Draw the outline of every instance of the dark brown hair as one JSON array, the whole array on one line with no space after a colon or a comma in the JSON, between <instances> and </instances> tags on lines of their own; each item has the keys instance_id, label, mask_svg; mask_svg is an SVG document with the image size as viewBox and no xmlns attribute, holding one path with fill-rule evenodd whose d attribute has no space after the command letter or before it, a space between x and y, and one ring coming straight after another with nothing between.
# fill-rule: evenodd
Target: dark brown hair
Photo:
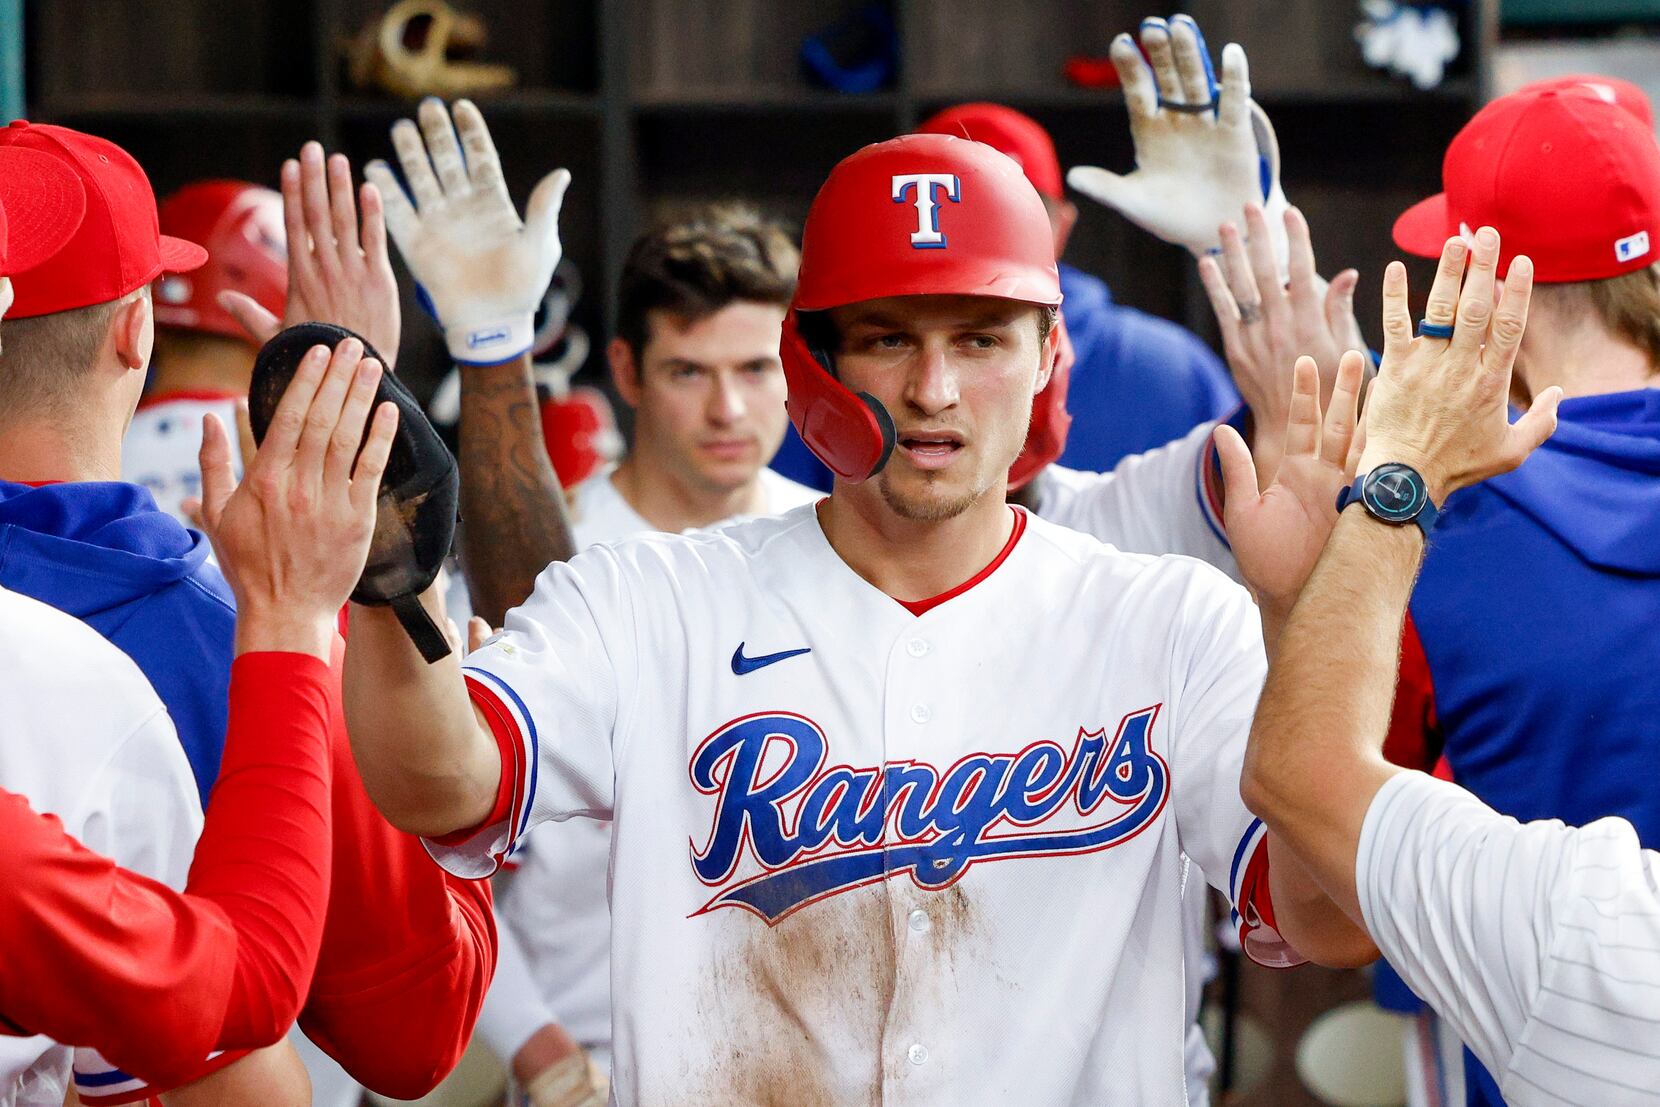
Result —
<instances>
[{"instance_id":1,"label":"dark brown hair","mask_svg":"<svg viewBox=\"0 0 1660 1107\"><path fill-rule=\"evenodd\" d=\"M717 205L698 210L686 218L660 226L637 239L627 257L619 283L617 332L639 358L650 335L649 312L664 311L690 324L739 301L787 306L794 292L800 255L782 228L742 205Z\"/></svg>"}]
</instances>

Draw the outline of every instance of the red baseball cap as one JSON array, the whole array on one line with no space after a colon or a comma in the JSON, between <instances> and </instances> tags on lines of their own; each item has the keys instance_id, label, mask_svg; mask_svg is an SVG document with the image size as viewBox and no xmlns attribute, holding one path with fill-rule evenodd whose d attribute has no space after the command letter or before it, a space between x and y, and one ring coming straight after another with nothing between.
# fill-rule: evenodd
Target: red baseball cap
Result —
<instances>
[{"instance_id":1,"label":"red baseball cap","mask_svg":"<svg viewBox=\"0 0 1660 1107\"><path fill-rule=\"evenodd\" d=\"M0 277L30 269L46 260L66 243L84 218L86 203L83 187L74 172L50 155L27 149L0 148Z\"/></svg>"},{"instance_id":2,"label":"red baseball cap","mask_svg":"<svg viewBox=\"0 0 1660 1107\"><path fill-rule=\"evenodd\" d=\"M1633 83L1619 78L1590 74L1574 74L1531 82L1521 87L1517 92L1537 92L1549 90L1564 90L1595 96L1608 102L1617 104L1633 114L1651 131L1654 126L1654 116L1649 99L1640 87Z\"/></svg>"},{"instance_id":3,"label":"red baseball cap","mask_svg":"<svg viewBox=\"0 0 1660 1107\"><path fill-rule=\"evenodd\" d=\"M16 300L9 316L21 319L119 300L164 272L186 272L206 262L208 253L196 244L159 234L156 202L147 177L134 159L112 142L67 128L18 120L0 130L0 149L36 151L64 165L78 178L84 193L85 215L67 242L46 260L16 274ZM12 208L7 200L11 219L41 217Z\"/></svg>"},{"instance_id":4,"label":"red baseball cap","mask_svg":"<svg viewBox=\"0 0 1660 1107\"><path fill-rule=\"evenodd\" d=\"M1611 278L1649 266L1660 257L1660 147L1648 125L1629 107L1580 83L1525 89L1490 102L1453 138L1443 162L1444 191L1410 207L1394 223L1393 241L1408 253L1437 258L1446 239L1490 224L1502 234L1501 276L1518 253L1532 258L1538 283L1559 283Z\"/></svg>"},{"instance_id":5,"label":"red baseball cap","mask_svg":"<svg viewBox=\"0 0 1660 1107\"><path fill-rule=\"evenodd\" d=\"M1061 170L1052 137L1036 120L1010 107L990 102L977 102L954 106L940 111L918 126L915 133L949 135L968 138L990 146L1011 158L1020 165L1029 181L1040 194L1058 201L1064 199Z\"/></svg>"}]
</instances>

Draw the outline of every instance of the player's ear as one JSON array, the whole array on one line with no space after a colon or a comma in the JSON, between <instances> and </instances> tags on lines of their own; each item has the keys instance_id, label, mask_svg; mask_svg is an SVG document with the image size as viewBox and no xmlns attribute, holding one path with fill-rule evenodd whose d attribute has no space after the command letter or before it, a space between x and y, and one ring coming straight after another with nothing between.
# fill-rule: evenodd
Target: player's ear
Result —
<instances>
[{"instance_id":1,"label":"player's ear","mask_svg":"<svg viewBox=\"0 0 1660 1107\"><path fill-rule=\"evenodd\" d=\"M620 397L631 407L639 407L642 384L640 377L641 367L631 344L621 337L614 337L607 345L606 354L615 387Z\"/></svg>"},{"instance_id":2,"label":"player's ear","mask_svg":"<svg viewBox=\"0 0 1660 1107\"><path fill-rule=\"evenodd\" d=\"M120 364L128 370L144 370L149 362L153 345L154 331L151 298L147 287L118 306L111 319L109 336Z\"/></svg>"},{"instance_id":3,"label":"player's ear","mask_svg":"<svg viewBox=\"0 0 1660 1107\"><path fill-rule=\"evenodd\" d=\"M1049 326L1041 347L1039 368L1034 385L1033 395L1040 393L1048 384L1059 362L1061 354L1062 330L1057 316L1054 322Z\"/></svg>"}]
</instances>

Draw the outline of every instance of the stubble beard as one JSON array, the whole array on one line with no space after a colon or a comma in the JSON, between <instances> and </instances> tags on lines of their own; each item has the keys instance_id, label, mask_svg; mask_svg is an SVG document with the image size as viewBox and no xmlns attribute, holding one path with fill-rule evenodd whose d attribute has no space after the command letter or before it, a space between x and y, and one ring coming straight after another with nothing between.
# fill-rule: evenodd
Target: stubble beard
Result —
<instances>
[{"instance_id":1,"label":"stubble beard","mask_svg":"<svg viewBox=\"0 0 1660 1107\"><path fill-rule=\"evenodd\" d=\"M925 495L907 496L896 489L889 473L885 471L877 477L878 488L886 504L897 515L907 520L921 522L934 522L957 517L967 510L985 494L986 489L970 491L948 499ZM923 474L927 487L931 489L938 479L936 474Z\"/></svg>"}]
</instances>

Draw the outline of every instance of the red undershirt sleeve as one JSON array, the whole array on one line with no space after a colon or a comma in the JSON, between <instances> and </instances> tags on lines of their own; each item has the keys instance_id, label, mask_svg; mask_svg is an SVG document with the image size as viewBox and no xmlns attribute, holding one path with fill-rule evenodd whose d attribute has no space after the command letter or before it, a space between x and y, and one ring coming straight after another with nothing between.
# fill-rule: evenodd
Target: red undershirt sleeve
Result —
<instances>
[{"instance_id":1,"label":"red undershirt sleeve","mask_svg":"<svg viewBox=\"0 0 1660 1107\"><path fill-rule=\"evenodd\" d=\"M0 792L0 834L13 860L0 887L0 944L28 955L0 958L0 1013L13 1029L93 1047L112 1063L158 1090L185 1083L225 1060L207 1061L212 1051L257 1048L278 1040L296 1016L316 959L330 874L328 722L338 711L338 679L320 661L300 654L245 654L233 664L226 750L184 895L83 848L53 817L38 815L22 797Z\"/></svg>"},{"instance_id":2,"label":"red undershirt sleeve","mask_svg":"<svg viewBox=\"0 0 1660 1107\"><path fill-rule=\"evenodd\" d=\"M495 963L496 941L489 883L450 876L431 859L420 839L394 829L373 805L355 768L342 724L335 744L333 810L335 831L334 880L317 974L299 1022L305 1033L368 1089L395 1098L411 1100L427 1093L452 1069L469 1043Z\"/></svg>"},{"instance_id":3,"label":"red undershirt sleeve","mask_svg":"<svg viewBox=\"0 0 1660 1107\"><path fill-rule=\"evenodd\" d=\"M1386 759L1395 765L1427 772L1433 768L1440 756L1443 743L1437 718L1433 680L1426 653L1409 612L1403 627L1397 689L1383 752Z\"/></svg>"}]
</instances>

